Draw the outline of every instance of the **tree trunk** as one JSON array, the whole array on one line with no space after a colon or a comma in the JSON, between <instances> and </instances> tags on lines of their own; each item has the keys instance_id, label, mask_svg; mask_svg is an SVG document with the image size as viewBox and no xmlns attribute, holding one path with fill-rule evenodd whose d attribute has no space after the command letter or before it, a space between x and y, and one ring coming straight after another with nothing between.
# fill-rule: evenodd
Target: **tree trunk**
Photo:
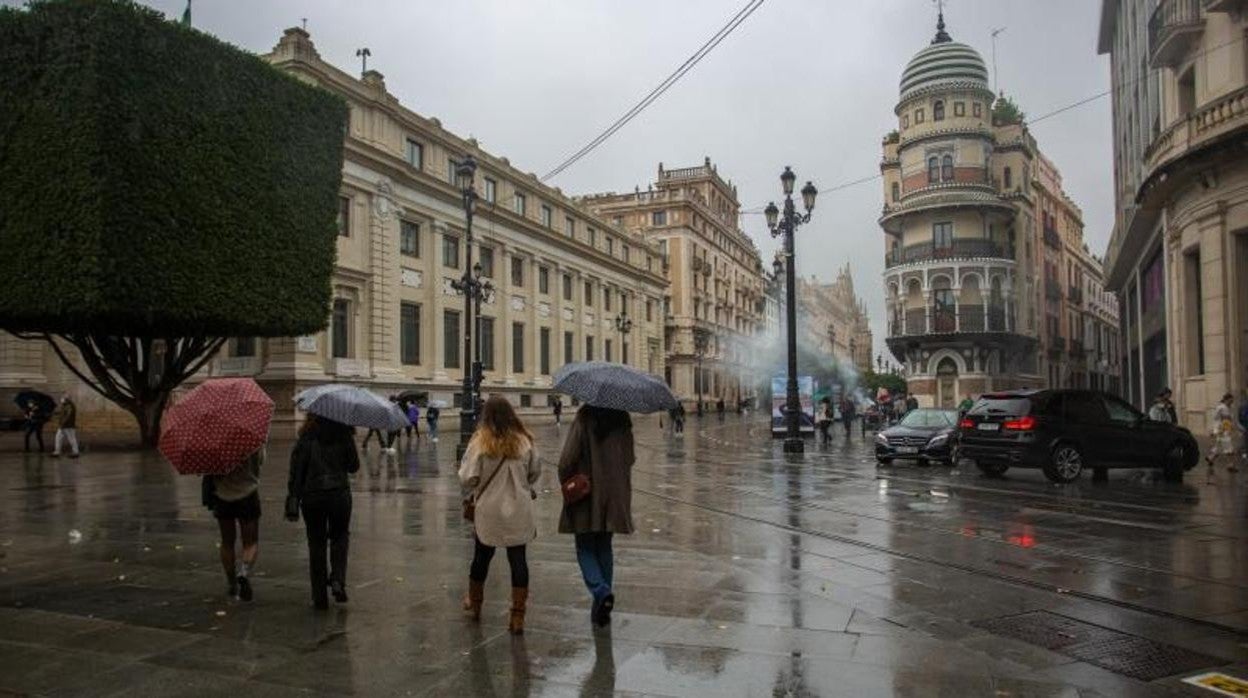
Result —
<instances>
[{"instance_id":1,"label":"tree trunk","mask_svg":"<svg viewBox=\"0 0 1248 698\"><path fill-rule=\"evenodd\" d=\"M165 392L150 397L154 398L143 404L135 404L128 407L128 411L135 417L139 427L141 446L146 449L154 448L158 445L160 430L164 409L167 404L169 396L169 392Z\"/></svg>"}]
</instances>

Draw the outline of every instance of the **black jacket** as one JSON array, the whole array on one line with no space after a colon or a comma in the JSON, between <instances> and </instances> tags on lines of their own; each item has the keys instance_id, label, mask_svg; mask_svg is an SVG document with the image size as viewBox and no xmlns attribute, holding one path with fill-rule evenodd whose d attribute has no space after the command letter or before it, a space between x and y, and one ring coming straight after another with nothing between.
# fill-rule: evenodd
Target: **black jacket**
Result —
<instances>
[{"instance_id":1,"label":"black jacket","mask_svg":"<svg viewBox=\"0 0 1248 698\"><path fill-rule=\"evenodd\" d=\"M307 434L301 435L292 451L288 484L288 493L298 498L312 492L333 491L351 488L348 475L359 471L359 460L355 442L349 430L330 434Z\"/></svg>"}]
</instances>

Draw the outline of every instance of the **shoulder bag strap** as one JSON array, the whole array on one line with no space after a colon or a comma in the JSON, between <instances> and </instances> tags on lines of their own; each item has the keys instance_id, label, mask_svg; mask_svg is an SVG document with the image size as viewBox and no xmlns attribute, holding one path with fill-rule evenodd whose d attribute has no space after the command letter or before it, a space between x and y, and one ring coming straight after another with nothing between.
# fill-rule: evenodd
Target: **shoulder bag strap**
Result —
<instances>
[{"instance_id":1,"label":"shoulder bag strap","mask_svg":"<svg viewBox=\"0 0 1248 698\"><path fill-rule=\"evenodd\" d=\"M487 479L483 485L477 490L476 498L479 498L484 492L495 477L501 470L506 458L505 456L500 458L498 464L495 469Z\"/></svg>"}]
</instances>

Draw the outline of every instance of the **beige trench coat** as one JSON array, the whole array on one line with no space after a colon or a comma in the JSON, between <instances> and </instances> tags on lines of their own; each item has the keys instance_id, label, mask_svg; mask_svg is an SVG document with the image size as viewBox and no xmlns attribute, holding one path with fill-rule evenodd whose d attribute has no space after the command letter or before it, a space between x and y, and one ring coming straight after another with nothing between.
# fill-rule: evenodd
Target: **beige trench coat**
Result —
<instances>
[{"instance_id":1,"label":"beige trench coat","mask_svg":"<svg viewBox=\"0 0 1248 698\"><path fill-rule=\"evenodd\" d=\"M477 493L474 526L477 537L485 545L492 547L509 547L527 544L536 537L536 530L533 499L533 486L540 477L539 459L531 443L522 451L519 457L503 460L483 454L474 439L470 444L459 469L458 475L463 486ZM499 466L503 468L481 492L482 487Z\"/></svg>"}]
</instances>

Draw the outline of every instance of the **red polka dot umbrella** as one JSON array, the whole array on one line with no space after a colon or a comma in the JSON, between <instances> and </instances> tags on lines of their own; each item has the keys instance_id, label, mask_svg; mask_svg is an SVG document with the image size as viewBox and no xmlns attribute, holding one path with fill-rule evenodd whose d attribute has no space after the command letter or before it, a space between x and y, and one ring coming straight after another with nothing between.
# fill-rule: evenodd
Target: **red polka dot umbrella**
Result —
<instances>
[{"instance_id":1,"label":"red polka dot umbrella","mask_svg":"<svg viewBox=\"0 0 1248 698\"><path fill-rule=\"evenodd\" d=\"M158 449L180 474L225 474L234 470L249 456L261 448L266 442L275 404L251 378L225 378L207 380L189 392L174 405L167 409L163 418Z\"/></svg>"}]
</instances>

